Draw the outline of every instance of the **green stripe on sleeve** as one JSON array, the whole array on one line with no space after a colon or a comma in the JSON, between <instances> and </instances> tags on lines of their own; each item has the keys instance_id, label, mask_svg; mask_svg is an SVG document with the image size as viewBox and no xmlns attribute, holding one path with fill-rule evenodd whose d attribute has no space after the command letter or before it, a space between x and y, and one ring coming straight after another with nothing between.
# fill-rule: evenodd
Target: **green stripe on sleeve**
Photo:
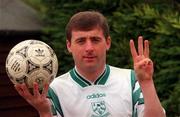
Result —
<instances>
[{"instance_id":1,"label":"green stripe on sleeve","mask_svg":"<svg viewBox=\"0 0 180 117\"><path fill-rule=\"evenodd\" d=\"M53 103L52 107L53 105L54 105L54 108L52 112L53 112L53 115L54 114L56 113L54 112L53 111L54 111L55 108L55 110L57 110L62 117L64 117L63 110L62 112L61 106L59 100L57 96L53 90L53 89L49 87L48 93L48 97Z\"/></svg>"},{"instance_id":2,"label":"green stripe on sleeve","mask_svg":"<svg viewBox=\"0 0 180 117\"><path fill-rule=\"evenodd\" d=\"M135 102L133 93L135 86L136 81L135 76L135 74L133 70L131 70L131 88L132 102L132 117L137 117L137 112L135 108L134 109L135 105Z\"/></svg>"},{"instance_id":3,"label":"green stripe on sleeve","mask_svg":"<svg viewBox=\"0 0 180 117\"><path fill-rule=\"evenodd\" d=\"M139 98L138 105L144 104L144 98Z\"/></svg>"},{"instance_id":4,"label":"green stripe on sleeve","mask_svg":"<svg viewBox=\"0 0 180 117\"><path fill-rule=\"evenodd\" d=\"M137 117L138 116L137 111L137 110L136 106L142 104L144 104L144 98L142 97L141 99L140 96L142 92L140 87L137 81L135 75L135 73L132 69L131 71L131 80L132 94L132 104L133 102L132 108L133 112L132 113L132 117Z\"/></svg>"},{"instance_id":5,"label":"green stripe on sleeve","mask_svg":"<svg viewBox=\"0 0 180 117\"><path fill-rule=\"evenodd\" d=\"M132 92L134 90L136 81L135 74L135 73L132 69L131 71L131 84Z\"/></svg>"},{"instance_id":6,"label":"green stripe on sleeve","mask_svg":"<svg viewBox=\"0 0 180 117\"><path fill-rule=\"evenodd\" d=\"M55 109L54 105L51 105L51 111L53 115L53 116L57 115L56 109Z\"/></svg>"},{"instance_id":7,"label":"green stripe on sleeve","mask_svg":"<svg viewBox=\"0 0 180 117\"><path fill-rule=\"evenodd\" d=\"M133 105L135 105L138 101L138 104L143 104L144 103L144 99L142 98L140 98L140 96L142 92L140 87L137 81L136 82L135 73L132 69L131 74L131 78L132 92L132 97Z\"/></svg>"},{"instance_id":8,"label":"green stripe on sleeve","mask_svg":"<svg viewBox=\"0 0 180 117\"><path fill-rule=\"evenodd\" d=\"M140 88L138 89L134 92L133 93L133 105L135 105L139 100L140 95L141 91Z\"/></svg>"}]
</instances>

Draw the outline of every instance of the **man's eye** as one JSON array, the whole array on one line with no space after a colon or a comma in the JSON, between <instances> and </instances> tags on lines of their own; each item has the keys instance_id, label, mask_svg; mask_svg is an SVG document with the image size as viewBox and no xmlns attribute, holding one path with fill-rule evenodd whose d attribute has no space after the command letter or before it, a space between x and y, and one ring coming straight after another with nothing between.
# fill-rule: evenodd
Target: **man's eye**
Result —
<instances>
[{"instance_id":1,"label":"man's eye","mask_svg":"<svg viewBox=\"0 0 180 117\"><path fill-rule=\"evenodd\" d=\"M83 44L85 41L83 39L79 39L75 42L79 44Z\"/></svg>"},{"instance_id":2,"label":"man's eye","mask_svg":"<svg viewBox=\"0 0 180 117\"><path fill-rule=\"evenodd\" d=\"M93 37L92 42L96 43L100 42L100 39L98 38L94 38Z\"/></svg>"},{"instance_id":3,"label":"man's eye","mask_svg":"<svg viewBox=\"0 0 180 117\"><path fill-rule=\"evenodd\" d=\"M99 39L95 39L92 41L97 42L99 41Z\"/></svg>"}]
</instances>

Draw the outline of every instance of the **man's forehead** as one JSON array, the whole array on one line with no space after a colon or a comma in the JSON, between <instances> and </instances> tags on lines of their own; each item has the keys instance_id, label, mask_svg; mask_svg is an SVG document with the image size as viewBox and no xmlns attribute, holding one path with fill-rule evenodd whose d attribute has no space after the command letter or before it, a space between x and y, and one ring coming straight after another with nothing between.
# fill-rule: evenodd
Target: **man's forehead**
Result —
<instances>
[{"instance_id":1,"label":"man's forehead","mask_svg":"<svg viewBox=\"0 0 180 117\"><path fill-rule=\"evenodd\" d=\"M93 30L86 31L82 31L78 30L72 31L72 37L76 37L87 36L91 37L94 36L92 37L99 36L103 36L103 34L102 30L97 29L93 29Z\"/></svg>"}]
</instances>

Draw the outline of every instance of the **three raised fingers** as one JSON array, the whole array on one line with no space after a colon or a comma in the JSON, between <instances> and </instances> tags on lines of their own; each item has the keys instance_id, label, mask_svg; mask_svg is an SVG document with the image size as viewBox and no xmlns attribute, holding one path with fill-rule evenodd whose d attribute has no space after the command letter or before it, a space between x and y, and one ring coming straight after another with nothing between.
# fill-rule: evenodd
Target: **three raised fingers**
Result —
<instances>
[{"instance_id":1,"label":"three raised fingers","mask_svg":"<svg viewBox=\"0 0 180 117\"><path fill-rule=\"evenodd\" d=\"M144 47L143 44L143 38L144 37L140 36L138 38L138 54L135 47L134 42L131 38L130 43L130 48L133 59L136 60L134 59L138 56L144 56L145 58L149 58L149 44L148 40L145 40L144 43Z\"/></svg>"}]
</instances>

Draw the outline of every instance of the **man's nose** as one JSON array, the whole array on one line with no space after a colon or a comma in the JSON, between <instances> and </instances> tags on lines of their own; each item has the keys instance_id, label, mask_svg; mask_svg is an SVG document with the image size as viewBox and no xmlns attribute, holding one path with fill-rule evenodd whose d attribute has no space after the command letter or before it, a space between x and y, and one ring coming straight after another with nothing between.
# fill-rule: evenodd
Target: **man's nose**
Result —
<instances>
[{"instance_id":1,"label":"man's nose","mask_svg":"<svg viewBox=\"0 0 180 117\"><path fill-rule=\"evenodd\" d=\"M93 48L93 44L89 39L86 43L86 45L85 50L88 51L92 51L94 47Z\"/></svg>"}]
</instances>

